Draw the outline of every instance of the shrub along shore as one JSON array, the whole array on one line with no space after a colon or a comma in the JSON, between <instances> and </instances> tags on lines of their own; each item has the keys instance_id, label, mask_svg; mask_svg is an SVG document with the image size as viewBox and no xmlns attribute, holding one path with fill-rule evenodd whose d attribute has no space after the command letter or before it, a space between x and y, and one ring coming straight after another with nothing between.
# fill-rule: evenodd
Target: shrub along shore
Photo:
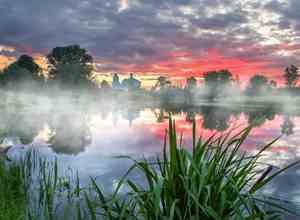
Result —
<instances>
[{"instance_id":1,"label":"shrub along shore","mask_svg":"<svg viewBox=\"0 0 300 220\"><path fill-rule=\"evenodd\" d=\"M133 165L128 170L119 180L117 185L112 193L107 193L92 176L88 187L81 187L78 175L59 176L57 160L47 161L39 156L38 152L29 152L20 159L9 161L4 158L0 158L0 219L47 219L51 220L64 219L154 219L204 219L208 220L218 219L222 220L231 219L282 219L285 214L293 212L281 206L280 200L263 196L259 193L277 176L289 168L296 165L299 161L294 162L284 168L275 170L272 166L262 166L260 160L264 152L269 149L277 139L263 146L257 154L249 156L239 151L251 130L250 126L234 135L233 131L218 137L212 136L206 140L196 137L196 124L193 124L193 147L191 151L185 149L182 145L182 137L177 135L175 122L170 119L169 128L166 134L162 153L154 160L136 160L132 158L121 156L120 158L127 158L133 161ZM145 183L141 185L129 177L130 172L137 170L144 176Z\"/></svg>"}]
</instances>

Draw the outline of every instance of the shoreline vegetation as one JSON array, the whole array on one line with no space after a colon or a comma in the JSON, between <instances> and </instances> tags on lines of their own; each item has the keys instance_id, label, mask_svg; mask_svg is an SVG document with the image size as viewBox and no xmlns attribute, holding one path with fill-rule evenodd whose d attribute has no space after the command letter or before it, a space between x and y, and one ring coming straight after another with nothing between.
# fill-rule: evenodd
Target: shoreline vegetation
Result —
<instances>
[{"instance_id":1,"label":"shoreline vegetation","mask_svg":"<svg viewBox=\"0 0 300 220\"><path fill-rule=\"evenodd\" d=\"M192 142L192 150L188 151L182 145L181 136L177 134L175 122L170 117L168 130L165 136L161 155L154 160L143 159L138 161L125 155L114 159L130 159L133 164L123 176L119 178L113 192L109 193L92 177L88 186L81 186L78 174L71 173L60 177L57 170L60 165L56 159L48 161L40 157L37 151L30 151L22 157L16 160L8 161L0 157L0 219L47 219L51 220L76 219L178 219L218 219L222 220L231 219L281 219L287 214L295 214L277 199L262 195L261 191L277 176L300 162L296 161L281 169L262 163L263 154L277 139L261 147L258 153L254 155L248 155L239 151L251 131L251 126L238 132L234 130L219 136L212 136L205 140L197 137L195 123L193 123ZM130 174L136 170L142 175L145 182L141 184L130 178Z\"/></svg>"},{"instance_id":2,"label":"shoreline vegetation","mask_svg":"<svg viewBox=\"0 0 300 220\"><path fill-rule=\"evenodd\" d=\"M83 48L78 45L71 45L62 47L55 47L45 56L46 60L46 66L40 67L31 56L24 54L0 72L0 88L4 91L12 91L29 92L48 95L54 97L58 97L64 93L70 93L75 97L81 96L81 92L91 95L96 99L111 100L109 99L125 100L142 100L146 102L177 105L196 106L203 102L216 103L241 104L245 103L278 103L284 101L288 98L290 102L298 103L300 95L300 87L297 85L299 77L298 68L294 65L287 67L282 74L285 84L279 86L275 80L270 79L263 74L257 74L250 78L246 85L239 80L239 78L226 69L197 74L200 78L189 76L182 85L177 85L172 82L172 77L158 76L151 79L154 84L151 88L145 89L142 81L135 78L134 73L130 73L129 77L121 80L118 73L111 74L111 80L99 80L99 70L95 68L92 56Z\"/></svg>"}]
</instances>

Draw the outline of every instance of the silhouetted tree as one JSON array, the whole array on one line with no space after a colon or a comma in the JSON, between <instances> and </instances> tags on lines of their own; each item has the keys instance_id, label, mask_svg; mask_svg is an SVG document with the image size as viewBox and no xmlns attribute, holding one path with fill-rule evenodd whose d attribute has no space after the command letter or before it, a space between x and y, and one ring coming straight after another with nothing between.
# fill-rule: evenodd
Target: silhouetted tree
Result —
<instances>
[{"instance_id":1,"label":"silhouetted tree","mask_svg":"<svg viewBox=\"0 0 300 220\"><path fill-rule=\"evenodd\" d=\"M33 73L33 77L40 78L40 75L41 69L39 65L35 63L34 59L30 56L26 55L21 55L17 61L16 62L17 65L22 68L26 69L30 72Z\"/></svg>"},{"instance_id":2,"label":"silhouetted tree","mask_svg":"<svg viewBox=\"0 0 300 220\"><path fill-rule=\"evenodd\" d=\"M187 82L186 87L188 89L193 89L197 87L197 82L196 78L192 76L192 77L187 78Z\"/></svg>"},{"instance_id":3,"label":"silhouetted tree","mask_svg":"<svg viewBox=\"0 0 300 220\"><path fill-rule=\"evenodd\" d=\"M152 89L150 90L154 91L158 89L159 89L160 92L163 92L166 88L169 84L170 86L170 80L169 82L165 76L159 76L156 83Z\"/></svg>"},{"instance_id":4,"label":"silhouetted tree","mask_svg":"<svg viewBox=\"0 0 300 220\"><path fill-rule=\"evenodd\" d=\"M194 95L196 91L195 91L197 87L197 81L195 77L189 77L191 78L187 78L186 85L185 90L184 88L185 100L186 104L190 105L191 104L193 103L194 99Z\"/></svg>"},{"instance_id":5,"label":"silhouetted tree","mask_svg":"<svg viewBox=\"0 0 300 220\"><path fill-rule=\"evenodd\" d=\"M119 88L120 90L122 86L121 85L118 74L116 72L113 76L112 88L118 90Z\"/></svg>"},{"instance_id":6,"label":"silhouetted tree","mask_svg":"<svg viewBox=\"0 0 300 220\"><path fill-rule=\"evenodd\" d=\"M218 71L213 71L209 72L204 75L204 81L205 87L207 91L208 96L207 97L212 100L218 97L219 96L226 96L226 89L230 86L232 86L233 78L232 79L232 74L227 70L222 70Z\"/></svg>"},{"instance_id":7,"label":"silhouetted tree","mask_svg":"<svg viewBox=\"0 0 300 220\"><path fill-rule=\"evenodd\" d=\"M130 73L130 77L128 79L124 79L122 82L122 85L123 87L128 89L128 91L134 91L140 89L141 85L141 82L138 80L134 78L133 73Z\"/></svg>"},{"instance_id":8,"label":"silhouetted tree","mask_svg":"<svg viewBox=\"0 0 300 220\"><path fill-rule=\"evenodd\" d=\"M245 92L247 96L248 95L256 95L261 94L267 91L268 87L269 86L267 77L266 77L262 75L254 75L250 80Z\"/></svg>"},{"instance_id":9,"label":"silhouetted tree","mask_svg":"<svg viewBox=\"0 0 300 220\"><path fill-rule=\"evenodd\" d=\"M40 82L44 80L44 79L41 75L42 69L38 66L40 65L36 64L33 58L27 55L22 55L18 58L19 59L8 66L8 67L4 69L0 76L0 81L2 85L14 85L27 82L40 81Z\"/></svg>"},{"instance_id":10,"label":"silhouetted tree","mask_svg":"<svg viewBox=\"0 0 300 220\"><path fill-rule=\"evenodd\" d=\"M287 87L290 88L295 87L296 84L299 77L298 68L296 66L292 65L291 66L286 68L285 70L284 79L285 77Z\"/></svg>"},{"instance_id":11,"label":"silhouetted tree","mask_svg":"<svg viewBox=\"0 0 300 220\"><path fill-rule=\"evenodd\" d=\"M64 86L68 86L72 87L77 86L92 86L92 81L91 81L93 66L92 64L93 60L92 56L88 54L86 50L82 48L78 45L70 45L72 46L61 47L57 47L52 50L47 56L48 61L49 65L49 74L50 78L56 82L60 83Z\"/></svg>"},{"instance_id":12,"label":"silhouetted tree","mask_svg":"<svg viewBox=\"0 0 300 220\"><path fill-rule=\"evenodd\" d=\"M106 80L103 80L100 85L101 89L107 90L111 89L110 85L109 84Z\"/></svg>"}]
</instances>

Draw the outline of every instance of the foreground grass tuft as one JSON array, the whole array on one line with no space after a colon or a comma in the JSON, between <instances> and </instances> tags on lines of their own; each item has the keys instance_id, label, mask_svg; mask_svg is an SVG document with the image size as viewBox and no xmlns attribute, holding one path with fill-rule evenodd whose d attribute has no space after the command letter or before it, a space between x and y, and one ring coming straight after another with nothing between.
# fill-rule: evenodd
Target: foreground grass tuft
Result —
<instances>
[{"instance_id":1,"label":"foreground grass tuft","mask_svg":"<svg viewBox=\"0 0 300 220\"><path fill-rule=\"evenodd\" d=\"M239 151L251 130L250 126L232 137L230 133L217 138L212 137L205 141L196 138L196 124L193 125L193 148L192 153L182 147L182 140L177 140L175 123L170 118L168 134L166 134L162 157L158 157L155 162L146 160L138 161L133 160L134 164L122 179L113 195L106 199L98 186L92 179L94 189L98 194L99 207L94 207L104 211L103 215L108 219L203 219L208 220L245 219L280 219L286 210L276 202L258 196L258 192L264 188L272 179L287 169L297 164L297 161L282 169L272 172L272 166L267 167L262 173L258 173L258 168L262 165L258 162L262 155L276 140L266 145L254 156L247 156ZM146 185L140 185L126 177L133 169L138 169L145 177ZM125 186L130 189L125 195L120 196L120 189Z\"/></svg>"}]
</instances>

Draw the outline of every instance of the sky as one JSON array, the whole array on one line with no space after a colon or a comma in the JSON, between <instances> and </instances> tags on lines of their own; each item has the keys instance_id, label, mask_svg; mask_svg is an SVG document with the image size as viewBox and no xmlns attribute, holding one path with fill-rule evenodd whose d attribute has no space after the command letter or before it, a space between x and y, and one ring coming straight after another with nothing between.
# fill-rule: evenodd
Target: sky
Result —
<instances>
[{"instance_id":1,"label":"sky","mask_svg":"<svg viewBox=\"0 0 300 220\"><path fill-rule=\"evenodd\" d=\"M94 58L97 72L104 75L115 72L127 74L133 72L139 76L164 75L174 77L201 76L204 72L221 69L228 69L235 75L242 79L248 78L254 74L264 74L275 79L279 79L283 72L285 67L292 64L298 65L300 60L300 0L143 0L117 0L113 1L91 0L53 0L49 1L33 0L0 0L0 68L4 67L21 54L25 53L34 56L40 64L46 61L42 57L56 46L64 46L72 44L78 44L87 49Z\"/></svg>"}]
</instances>

